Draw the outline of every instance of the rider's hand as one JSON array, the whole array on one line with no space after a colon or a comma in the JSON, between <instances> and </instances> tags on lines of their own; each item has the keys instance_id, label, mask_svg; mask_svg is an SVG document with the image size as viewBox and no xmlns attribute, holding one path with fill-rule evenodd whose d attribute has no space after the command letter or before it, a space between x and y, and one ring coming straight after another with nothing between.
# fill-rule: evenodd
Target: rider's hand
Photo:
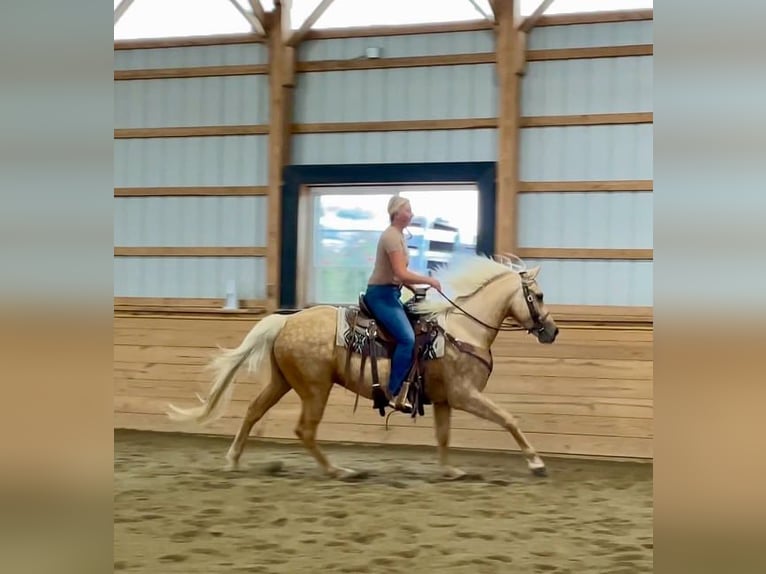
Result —
<instances>
[{"instance_id":1,"label":"rider's hand","mask_svg":"<svg viewBox=\"0 0 766 574\"><path fill-rule=\"evenodd\" d=\"M432 278L431 279L429 283L429 284L438 291L441 292L442 288L441 284L438 279Z\"/></svg>"}]
</instances>

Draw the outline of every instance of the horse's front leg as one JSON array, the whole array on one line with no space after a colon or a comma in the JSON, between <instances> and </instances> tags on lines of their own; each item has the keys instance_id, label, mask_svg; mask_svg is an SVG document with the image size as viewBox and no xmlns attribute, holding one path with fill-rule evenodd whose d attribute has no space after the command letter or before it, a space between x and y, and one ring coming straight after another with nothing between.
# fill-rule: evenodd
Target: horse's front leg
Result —
<instances>
[{"instance_id":1,"label":"horse's front leg","mask_svg":"<svg viewBox=\"0 0 766 574\"><path fill-rule=\"evenodd\" d=\"M492 401L475 389L471 389L450 398L450 403L452 407L471 413L481 418L495 422L510 432L516 441L527 461L528 467L535 476L546 476L547 472L544 463L519 428L515 417L498 406Z\"/></svg>"},{"instance_id":2,"label":"horse's front leg","mask_svg":"<svg viewBox=\"0 0 766 574\"><path fill-rule=\"evenodd\" d=\"M433 405L435 429L438 448L438 454L443 476L448 479L457 479L463 477L466 473L460 469L449 465L449 442L450 428L451 406L446 402L440 402Z\"/></svg>"}]
</instances>

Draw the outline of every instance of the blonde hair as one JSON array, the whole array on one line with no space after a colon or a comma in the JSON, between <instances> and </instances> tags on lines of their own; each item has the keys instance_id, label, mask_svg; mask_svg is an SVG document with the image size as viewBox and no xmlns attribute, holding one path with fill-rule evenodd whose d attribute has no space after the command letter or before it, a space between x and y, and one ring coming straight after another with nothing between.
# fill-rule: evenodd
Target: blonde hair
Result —
<instances>
[{"instance_id":1,"label":"blonde hair","mask_svg":"<svg viewBox=\"0 0 766 574\"><path fill-rule=\"evenodd\" d=\"M388 203L387 210L391 221L392 221L396 213L404 206L409 203L409 200L401 196L394 195L390 198Z\"/></svg>"}]
</instances>

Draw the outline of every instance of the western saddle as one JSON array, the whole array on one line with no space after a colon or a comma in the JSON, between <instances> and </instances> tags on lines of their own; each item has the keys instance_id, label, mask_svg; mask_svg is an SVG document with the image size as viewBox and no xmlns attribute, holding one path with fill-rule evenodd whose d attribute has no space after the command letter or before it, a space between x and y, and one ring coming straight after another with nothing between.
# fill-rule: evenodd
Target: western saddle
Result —
<instances>
[{"instance_id":1,"label":"western saddle","mask_svg":"<svg viewBox=\"0 0 766 574\"><path fill-rule=\"evenodd\" d=\"M358 388L363 378L366 360L370 360L373 383L372 387L373 407L378 410L381 416L385 416L385 408L390 404L380 384L377 365L377 357L391 358L396 343L393 338L377 320L365 303L364 293L360 293L357 305L351 305L346 308L346 320L349 328L344 337L348 351L346 361L346 375L349 379L350 359L352 354L360 354L362 359L359 377L356 386L358 403ZM405 310L415 333L415 349L411 367L405 381L410 383L407 397L412 407L412 416L424 414L423 406L431 402L426 395L423 375L426 361L435 358L434 349L434 342L442 330L434 319L429 319L416 312L414 305L425 297L426 288L414 288L415 295L405 304Z\"/></svg>"}]
</instances>

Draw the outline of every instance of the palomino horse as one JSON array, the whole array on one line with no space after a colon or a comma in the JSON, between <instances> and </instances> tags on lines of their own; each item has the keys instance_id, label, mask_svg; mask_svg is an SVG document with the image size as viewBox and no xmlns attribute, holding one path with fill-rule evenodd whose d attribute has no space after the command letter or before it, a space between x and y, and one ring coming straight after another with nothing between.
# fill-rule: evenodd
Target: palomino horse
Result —
<instances>
[{"instance_id":1,"label":"palomino horse","mask_svg":"<svg viewBox=\"0 0 766 574\"><path fill-rule=\"evenodd\" d=\"M545 475L545 465L518 426L515 418L481 394L487 384L492 366L490 349L499 330L525 330L536 335L540 343L553 343L559 330L543 302L543 295L536 280L540 267L527 270L518 258L467 256L436 272L446 292L452 292L452 299L445 294L429 292L427 297L415 304L417 314L439 319L447 336L442 355L424 362L425 391L433 407L439 461L445 478L458 478L466 473L449 465L448 448L451 409L459 409L496 423L508 430L520 447L530 469L536 475ZM173 420L194 421L203 424L219 417L230 399L236 371L247 362L251 372L258 372L267 385L251 403L226 456L229 469L236 469L251 429L285 394L294 389L301 399L302 409L295 433L323 470L334 478L348 476L352 471L334 466L318 446L315 437L333 385L337 384L353 390L370 400L374 396L369 369L357 378L361 371L361 356L355 353L351 358L351 369L346 368L346 354L352 351L337 343L338 308L324 305L304 309L290 315L272 314L259 321L236 349L223 349L213 362L216 376L207 396L200 405L184 410L169 404L168 414ZM388 379L390 360L380 357L378 377L384 384ZM502 325L507 317L522 325L514 329Z\"/></svg>"}]
</instances>

